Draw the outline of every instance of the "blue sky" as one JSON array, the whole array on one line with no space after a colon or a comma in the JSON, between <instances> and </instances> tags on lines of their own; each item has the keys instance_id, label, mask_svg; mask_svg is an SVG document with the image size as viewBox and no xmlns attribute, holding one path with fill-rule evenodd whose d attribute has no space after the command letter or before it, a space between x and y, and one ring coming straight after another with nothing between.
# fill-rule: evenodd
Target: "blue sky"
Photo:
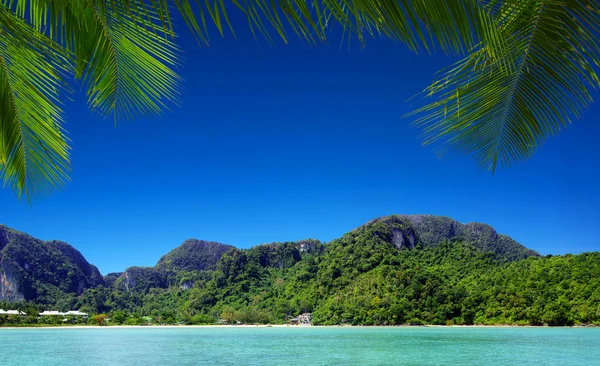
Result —
<instances>
[{"instance_id":1,"label":"blue sky","mask_svg":"<svg viewBox=\"0 0 600 366\"><path fill-rule=\"evenodd\" d=\"M120 271L131 265L154 265L161 256L190 237L247 247L266 242L296 240L310 237L329 241L375 217L397 213L423 213L450 216L462 222L482 221L544 255L599 250L600 225L598 180L600 176L599 105L593 104L580 120L562 133L549 139L531 160L493 174L479 171L473 161L456 154L441 160L419 142L418 131L410 126L411 119L400 118L411 108L406 100L427 86L435 72L453 60L443 56L417 56L391 41L371 41L364 50L334 43L313 48L294 38L290 45L279 44L273 48L238 31L238 38L214 39L210 48L198 46L187 33L178 40L185 53L181 74L185 80L181 106L158 118L117 123L99 118L86 108L84 94L73 95L74 102L66 102L66 127L72 142L72 181L64 189L30 207L16 199L9 189L0 189L0 222L45 240L58 239L71 243L103 272Z\"/></svg>"}]
</instances>

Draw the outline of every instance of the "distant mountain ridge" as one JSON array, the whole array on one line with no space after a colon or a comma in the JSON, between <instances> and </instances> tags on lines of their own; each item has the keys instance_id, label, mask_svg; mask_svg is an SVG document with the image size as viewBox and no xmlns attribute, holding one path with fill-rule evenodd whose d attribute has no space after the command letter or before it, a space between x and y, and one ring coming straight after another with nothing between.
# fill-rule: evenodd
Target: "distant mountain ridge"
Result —
<instances>
[{"instance_id":1,"label":"distant mountain ridge","mask_svg":"<svg viewBox=\"0 0 600 366\"><path fill-rule=\"evenodd\" d=\"M51 302L62 294L73 293L80 294L87 289L101 285L125 290L146 292L153 288L166 288L175 284L182 284L186 288L193 286L194 281L187 281L185 273L213 271L217 269L221 258L225 253L237 250L234 246L208 241L189 239L160 258L154 267L129 267L124 272L110 273L103 278L96 267L88 263L81 253L68 244L58 241L42 241L0 224L0 301L13 301L30 300L42 302ZM390 230L376 231L382 233L389 233L389 237L382 238L383 243L390 243L399 250L432 247L444 241L460 239L469 242L481 251L492 252L507 261L515 261L539 254L523 246L507 236L498 234L491 226L477 223L462 224L450 218L430 215L392 215L374 219L347 234L342 238L375 225L382 225ZM330 248L315 240L302 240L283 247L276 243L257 246L261 264L279 267L293 264L300 260L300 253L319 253Z\"/></svg>"},{"instance_id":2,"label":"distant mountain ridge","mask_svg":"<svg viewBox=\"0 0 600 366\"><path fill-rule=\"evenodd\" d=\"M395 215L380 217L370 221L362 227L380 223L390 224L397 223L408 224L404 230L395 229L392 241L398 247L405 247L412 248L420 244L423 248L437 245L445 240L460 239L469 242L482 251L487 252L493 252L504 257L510 261L524 259L530 256L540 256L537 252L527 248L506 235L498 234L492 226L486 224L473 222L464 224L445 216L425 215Z\"/></svg>"}]
</instances>

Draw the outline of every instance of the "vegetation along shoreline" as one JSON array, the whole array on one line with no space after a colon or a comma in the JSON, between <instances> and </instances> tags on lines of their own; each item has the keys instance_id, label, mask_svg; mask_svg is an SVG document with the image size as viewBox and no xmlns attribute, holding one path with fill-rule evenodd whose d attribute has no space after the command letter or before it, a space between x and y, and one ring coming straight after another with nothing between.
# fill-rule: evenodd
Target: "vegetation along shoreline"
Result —
<instances>
[{"instance_id":1,"label":"vegetation along shoreline","mask_svg":"<svg viewBox=\"0 0 600 366\"><path fill-rule=\"evenodd\" d=\"M0 226L0 309L12 310L11 315L0 315L0 326L135 325L203 325L286 324L396 326L400 325L487 326L600 326L600 252L592 252L575 255L544 256L495 231L491 226L479 223L462 224L450 218L430 215L393 215L375 219L328 243L312 239L259 245L248 249L241 249L221 243L190 239L162 257L154 267L129 267L125 271L103 275L73 247L61 241L43 241L4 226Z\"/></svg>"}]
</instances>

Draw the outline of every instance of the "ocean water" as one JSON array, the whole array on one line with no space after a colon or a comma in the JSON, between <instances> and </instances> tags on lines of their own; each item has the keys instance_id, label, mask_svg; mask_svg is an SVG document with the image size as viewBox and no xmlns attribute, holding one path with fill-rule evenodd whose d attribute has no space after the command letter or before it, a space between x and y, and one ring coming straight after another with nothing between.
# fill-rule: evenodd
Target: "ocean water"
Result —
<instances>
[{"instance_id":1,"label":"ocean water","mask_svg":"<svg viewBox=\"0 0 600 366\"><path fill-rule=\"evenodd\" d=\"M107 365L378 365L600 365L600 329L576 328L481 328L403 327L396 328L372 327L279 327L266 328L191 327L169 328L152 327L142 328L109 327L103 328L23 329L0 329L0 365L33 365L37 366L56 365L82 365L86 366Z\"/></svg>"}]
</instances>

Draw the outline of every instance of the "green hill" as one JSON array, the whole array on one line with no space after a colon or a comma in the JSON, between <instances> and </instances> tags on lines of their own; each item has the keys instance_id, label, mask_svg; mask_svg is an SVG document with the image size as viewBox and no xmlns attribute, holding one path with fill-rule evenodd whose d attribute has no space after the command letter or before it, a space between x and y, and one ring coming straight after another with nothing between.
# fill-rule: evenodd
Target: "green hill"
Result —
<instances>
[{"instance_id":1,"label":"green hill","mask_svg":"<svg viewBox=\"0 0 600 366\"><path fill-rule=\"evenodd\" d=\"M147 293L153 288L165 288L176 285L186 287L191 287L198 276L202 277L204 272L211 271L215 269L219 260L224 253L234 248L234 246L194 239L189 239L162 257L154 267L130 267L113 279L116 274L112 274L109 281L111 287L129 291L134 290L140 292Z\"/></svg>"},{"instance_id":2,"label":"green hill","mask_svg":"<svg viewBox=\"0 0 600 366\"><path fill-rule=\"evenodd\" d=\"M0 225L0 301L12 301L31 300L43 303L54 303L68 294L78 295L88 288L103 284L103 278L97 268L87 262L80 252L64 242L56 241L42 241L25 234Z\"/></svg>"},{"instance_id":3,"label":"green hill","mask_svg":"<svg viewBox=\"0 0 600 366\"><path fill-rule=\"evenodd\" d=\"M93 313L108 313L125 322L139 322L145 315L164 323L207 323L219 321L254 323L277 323L304 312L312 312L314 324L352 324L375 325L418 324L493 324L564 325L600 323L600 252L543 257L506 236L498 234L492 227L480 223L461 224L449 218L425 215L395 215L375 219L328 243L310 239L300 241L259 245L249 249L238 249L228 245L191 239L161 258L155 267L130 267L125 272L109 274L82 292L62 290L53 307L70 307ZM49 303L49 298L31 296L24 299ZM31 275L41 287L48 276L37 277ZM26 250L12 243L14 250ZM30 265L24 271L36 272ZM56 244L44 243L49 249ZM24 298L7 298L12 301ZM37 252L28 250L35 257Z\"/></svg>"}]
</instances>

